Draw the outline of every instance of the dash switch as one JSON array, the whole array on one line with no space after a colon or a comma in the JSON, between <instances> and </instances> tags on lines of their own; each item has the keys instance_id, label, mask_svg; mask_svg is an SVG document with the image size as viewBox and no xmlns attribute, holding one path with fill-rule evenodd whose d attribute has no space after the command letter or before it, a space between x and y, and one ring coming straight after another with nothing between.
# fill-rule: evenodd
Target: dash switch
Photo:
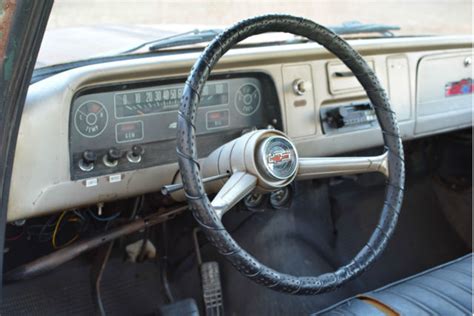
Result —
<instances>
[{"instance_id":1,"label":"dash switch","mask_svg":"<svg viewBox=\"0 0 474 316\"><path fill-rule=\"evenodd\" d=\"M316 134L316 118L313 89L312 76L312 70L311 66L307 64L301 65L291 65L283 66L282 71L284 88L287 134L291 137L300 137L312 135Z\"/></svg>"}]
</instances>

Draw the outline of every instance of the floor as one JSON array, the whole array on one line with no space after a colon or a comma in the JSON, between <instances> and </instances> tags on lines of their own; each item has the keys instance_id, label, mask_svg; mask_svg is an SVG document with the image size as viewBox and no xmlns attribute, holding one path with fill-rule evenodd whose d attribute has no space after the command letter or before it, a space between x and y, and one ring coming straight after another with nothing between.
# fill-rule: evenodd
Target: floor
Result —
<instances>
[{"instance_id":1,"label":"floor","mask_svg":"<svg viewBox=\"0 0 474 316\"><path fill-rule=\"evenodd\" d=\"M318 182L299 183L297 188L295 202L289 210L277 210L254 214L237 230L232 234L239 244L264 263L283 272L301 275L316 275L333 270L350 260L368 239L376 223L383 196L384 188L379 179L368 176L357 181L347 180L334 185ZM219 261L224 289L225 309L234 315L302 315L317 311L347 297L373 289L459 257L470 251L453 229L449 226L441 209L438 197L433 190L433 181L428 177L413 176L408 178L406 196L396 233L382 257L366 272L359 278L334 292L313 297L298 297L281 294L254 284L239 274L209 246L204 247L203 260L214 260ZM178 297L193 296L199 303L200 297L195 288L181 286L197 277L198 271L192 265L193 257L191 256L187 265L183 264L176 279L175 288L182 288L177 293Z\"/></svg>"},{"instance_id":2,"label":"floor","mask_svg":"<svg viewBox=\"0 0 474 316\"><path fill-rule=\"evenodd\" d=\"M3 300L0 311L1 315L96 315L96 309L92 299L89 258L85 257L67 264L51 273L26 282L6 285L3 290ZM163 303L157 265L151 262L140 264L136 264L124 262L119 258L115 258L107 265L102 282L102 295L104 307L107 315L153 315Z\"/></svg>"},{"instance_id":3,"label":"floor","mask_svg":"<svg viewBox=\"0 0 474 316\"><path fill-rule=\"evenodd\" d=\"M225 223L235 239L246 249L264 263L283 272L305 275L315 275L330 271L349 261L368 238L375 224L382 201L384 187L379 177L367 176L339 181L311 181L296 183L293 202L289 209L269 210L263 212L233 211L226 214ZM307 315L355 294L370 290L450 260L469 252L468 248L448 224L440 206L439 199L433 188L434 183L429 176L408 175L405 201L396 233L382 257L373 267L359 278L334 292L313 297L298 297L281 294L254 284L239 274L202 239L201 242L203 261L219 261L224 294L225 310L227 315ZM85 256L58 269L52 273L27 282L5 285L0 314L7 315L89 315L95 312L90 289L89 258ZM124 262L117 255L106 268L103 283L103 293L105 309L109 315L153 315L164 301L158 266L152 262L137 264ZM191 216L183 216L168 224L169 238L169 277L173 296L177 299L193 297L202 308L202 303L199 274L192 244L192 230L195 224ZM158 244L158 253L165 249Z\"/></svg>"}]
</instances>

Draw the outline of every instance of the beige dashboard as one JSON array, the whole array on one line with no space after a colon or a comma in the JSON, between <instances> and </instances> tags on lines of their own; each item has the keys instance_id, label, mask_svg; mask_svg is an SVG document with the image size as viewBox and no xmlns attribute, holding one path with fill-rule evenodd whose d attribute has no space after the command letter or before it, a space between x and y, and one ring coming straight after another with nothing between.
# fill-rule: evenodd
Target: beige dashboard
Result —
<instances>
[{"instance_id":1,"label":"beige dashboard","mask_svg":"<svg viewBox=\"0 0 474 316\"><path fill-rule=\"evenodd\" d=\"M69 145L70 108L75 94L85 88L106 84L163 78L185 77L197 57L197 53L182 54L133 59L86 66L66 71L42 80L30 86L21 122L14 162L8 212L8 221L28 218L62 210L119 199L159 190L164 184L170 184L177 170L177 164L173 163L78 180L71 180ZM345 66L319 45L310 43L265 47L234 49L223 57L213 73L229 74L247 72L258 72L268 74L275 84L277 96L281 107L283 131L293 139L301 156L328 156L376 146L382 144L381 134L377 127L329 133L324 132L320 114L322 109L350 103L366 101L365 93L355 79L347 73ZM472 77L472 50L473 38L469 36L393 38L387 39L353 40L349 43L363 55L387 90L398 118L401 132L404 140L466 127L472 125L472 94L445 97L446 84ZM300 95L294 91L294 85L297 80L304 83L304 93Z\"/></svg>"}]
</instances>

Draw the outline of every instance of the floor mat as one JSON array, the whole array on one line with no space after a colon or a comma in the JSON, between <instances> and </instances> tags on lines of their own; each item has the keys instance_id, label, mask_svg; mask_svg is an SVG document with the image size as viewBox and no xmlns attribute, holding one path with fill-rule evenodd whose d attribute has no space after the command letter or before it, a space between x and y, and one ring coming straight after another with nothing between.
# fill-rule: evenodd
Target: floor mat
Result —
<instances>
[{"instance_id":1,"label":"floor mat","mask_svg":"<svg viewBox=\"0 0 474 316\"><path fill-rule=\"evenodd\" d=\"M0 315L95 315L95 306L92 300L90 276L89 272L90 268L88 260L75 260L50 273L26 282L21 282L5 286L3 290L3 300ZM140 264L127 263L119 259L111 259L105 270L102 283L102 297L105 310L108 315L153 315L162 303L158 267L152 262Z\"/></svg>"},{"instance_id":2,"label":"floor mat","mask_svg":"<svg viewBox=\"0 0 474 316\"><path fill-rule=\"evenodd\" d=\"M404 200L396 231L386 250L379 260L365 273L357 281L364 291L371 290L396 280L404 278L432 267L455 259L469 252L468 248L455 231L448 223L432 185L432 180L427 177L422 178L408 177ZM353 190L347 190L344 197L340 197L335 204L336 211L342 215L338 218L336 224L338 231L338 244L337 248L340 258L346 262L355 255L356 251L367 241L376 224L383 201L383 187L372 188L368 190L354 185Z\"/></svg>"},{"instance_id":3,"label":"floor mat","mask_svg":"<svg viewBox=\"0 0 474 316\"><path fill-rule=\"evenodd\" d=\"M294 203L289 210L273 210L254 215L241 229L232 234L241 246L264 263L280 271L300 275L316 275L333 270L350 261L368 239L376 224L383 201L384 186L383 179L375 179L369 176L363 181L344 180L340 185L331 186L332 207L328 199L328 186L317 182L300 183ZM311 297L299 297L277 293L255 284L242 276L210 246L203 247L203 258L218 261L221 267L224 292L225 307L230 315L306 315L331 305L347 297L373 289L461 256L470 251L447 222L441 210L428 178L414 177L408 181L404 204L396 232L386 251L378 261L360 277L334 292ZM193 266L195 260L190 257L189 270L179 270L175 285L182 297L194 297L197 302L201 303L199 289L183 285L199 281L197 268ZM228 216L238 216L230 212Z\"/></svg>"},{"instance_id":4,"label":"floor mat","mask_svg":"<svg viewBox=\"0 0 474 316\"><path fill-rule=\"evenodd\" d=\"M369 178L366 182L347 180L329 186L327 181L309 181L297 183L294 201L290 209L270 210L260 213L237 212L231 211L226 215L225 224L233 227L232 234L241 246L267 265L284 272L300 275L316 275L333 270L349 261L367 240L378 218L384 190L383 186ZM322 309L347 297L370 290L461 256L469 251L445 218L432 188L430 179L426 177L413 177L408 180L404 203L397 230L385 253L371 268L359 278L334 292L311 297L299 297L278 293L255 284L242 276L208 244L203 243L202 254L204 261L219 261L224 294L226 315L305 315ZM5 286L1 315L89 315L94 313L90 290L89 261L82 258L64 266L49 274L30 281ZM130 264L114 258L107 267L103 283L103 296L105 308L109 315L150 315L163 303L158 267L154 263ZM191 232L195 224L191 216L183 216L170 223L169 230L186 237L180 240L171 239L169 258L183 257L169 265L172 290L176 299L195 298L202 310L201 285L192 245ZM236 225L239 218L246 218Z\"/></svg>"},{"instance_id":5,"label":"floor mat","mask_svg":"<svg viewBox=\"0 0 474 316\"><path fill-rule=\"evenodd\" d=\"M270 210L252 215L241 228L232 234L239 244L262 262L283 272L305 275L316 275L333 270L340 264L333 248L335 243L332 220L330 214L327 186L300 185L296 191L296 196L291 209ZM214 260L220 263L226 314L237 315L295 315L311 311L325 304L334 303L353 293L350 286L334 293L310 297L299 297L279 293L255 284L242 276L210 246L206 245L202 250L204 262ZM183 266L192 267L185 271L179 270L175 287L181 289L177 295L184 297L194 297L198 302L202 301L198 288L184 286L185 283L199 282L197 268L192 265L194 258L190 258L191 263ZM227 222L240 215L230 213Z\"/></svg>"}]
</instances>

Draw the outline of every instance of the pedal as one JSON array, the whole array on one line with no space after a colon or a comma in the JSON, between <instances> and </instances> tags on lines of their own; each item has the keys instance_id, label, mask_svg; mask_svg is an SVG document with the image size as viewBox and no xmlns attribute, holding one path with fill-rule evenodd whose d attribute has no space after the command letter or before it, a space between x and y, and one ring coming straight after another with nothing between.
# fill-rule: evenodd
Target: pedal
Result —
<instances>
[{"instance_id":1,"label":"pedal","mask_svg":"<svg viewBox=\"0 0 474 316\"><path fill-rule=\"evenodd\" d=\"M196 302L191 297L187 299L181 300L167 305L161 306L158 311L157 316L199 316L199 311Z\"/></svg>"},{"instance_id":2,"label":"pedal","mask_svg":"<svg viewBox=\"0 0 474 316\"><path fill-rule=\"evenodd\" d=\"M202 284L203 296L206 313L208 316L212 315L214 316L223 315L224 312L222 287L221 286L219 266L217 262L213 261L202 263L200 267Z\"/></svg>"}]
</instances>

